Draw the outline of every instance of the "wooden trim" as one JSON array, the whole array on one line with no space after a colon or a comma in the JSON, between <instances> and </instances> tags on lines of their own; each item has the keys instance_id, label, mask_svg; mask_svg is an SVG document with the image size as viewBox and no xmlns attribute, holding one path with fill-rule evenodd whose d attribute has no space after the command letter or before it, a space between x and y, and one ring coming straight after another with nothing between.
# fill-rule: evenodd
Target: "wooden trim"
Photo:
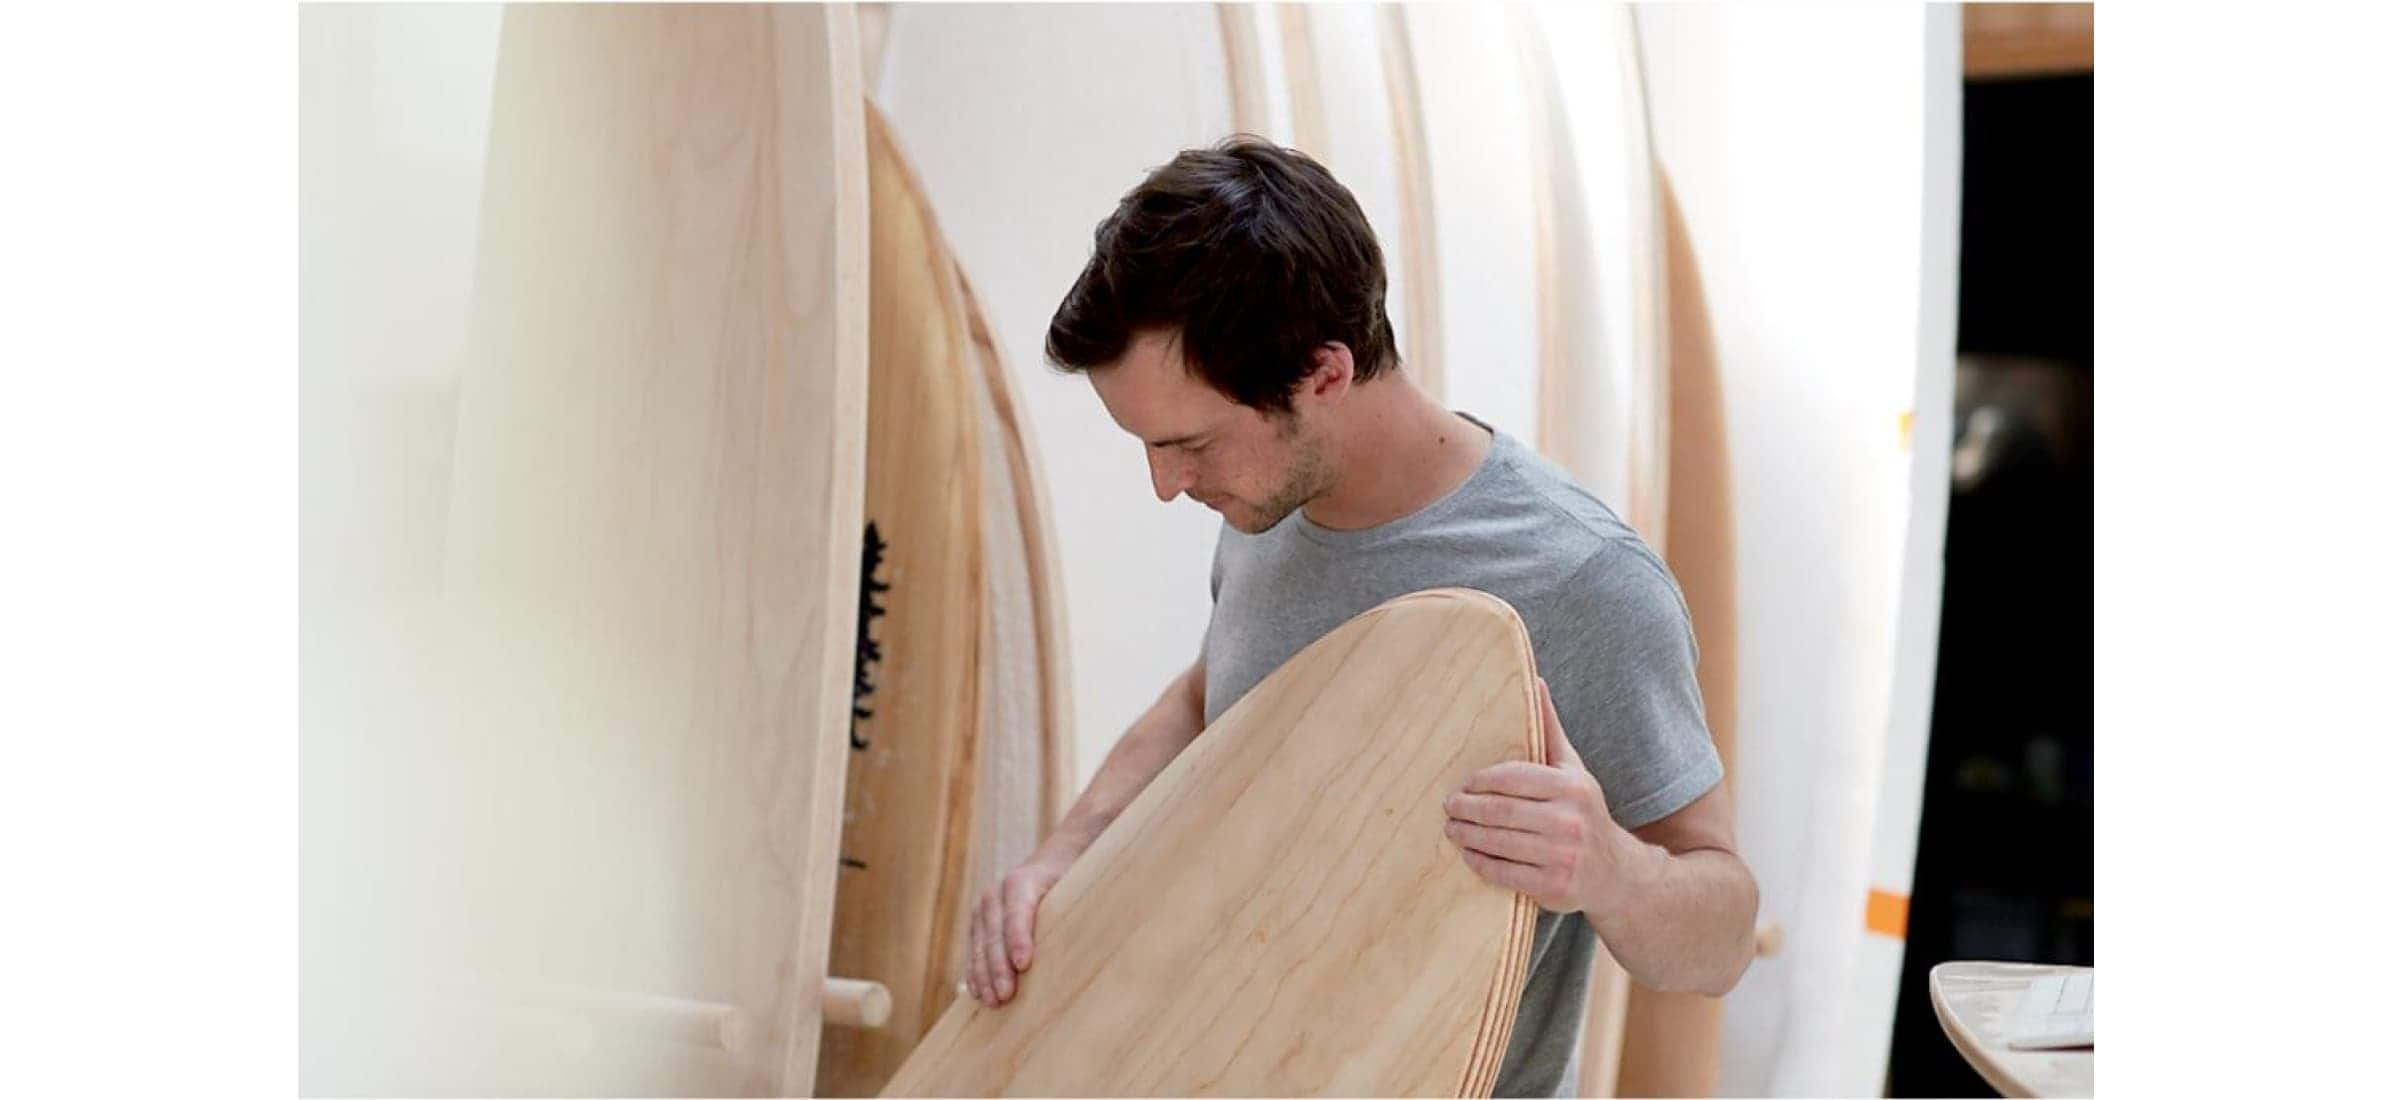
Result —
<instances>
[{"instance_id":1,"label":"wooden trim","mask_svg":"<svg viewBox=\"0 0 2392 1100\"><path fill-rule=\"evenodd\" d=\"M2094 17L2092 4L1972 3L1963 6L1964 78L1971 79L2091 74L2094 66Z\"/></svg>"},{"instance_id":2,"label":"wooden trim","mask_svg":"<svg viewBox=\"0 0 2392 1100\"><path fill-rule=\"evenodd\" d=\"M1232 130L1262 136L1268 126L1268 108L1261 76L1261 51L1252 6L1245 4L1220 3L1215 5L1221 34L1229 88Z\"/></svg>"},{"instance_id":3,"label":"wooden trim","mask_svg":"<svg viewBox=\"0 0 2392 1100\"><path fill-rule=\"evenodd\" d=\"M1302 3L1276 4L1290 107L1293 146L1326 164L1329 159L1329 141L1317 62L1307 5Z\"/></svg>"},{"instance_id":4,"label":"wooden trim","mask_svg":"<svg viewBox=\"0 0 2392 1100\"><path fill-rule=\"evenodd\" d=\"M1525 7L1510 7L1508 25L1520 73L1528 119L1529 184L1533 232L1532 256L1536 304L1537 354L1535 448L1552 458L1570 425L1560 390L1566 366L1563 355L1565 303L1562 283L1559 202L1557 184L1570 135L1561 130L1555 109L1556 86L1552 53L1533 22L1533 13Z\"/></svg>"}]
</instances>

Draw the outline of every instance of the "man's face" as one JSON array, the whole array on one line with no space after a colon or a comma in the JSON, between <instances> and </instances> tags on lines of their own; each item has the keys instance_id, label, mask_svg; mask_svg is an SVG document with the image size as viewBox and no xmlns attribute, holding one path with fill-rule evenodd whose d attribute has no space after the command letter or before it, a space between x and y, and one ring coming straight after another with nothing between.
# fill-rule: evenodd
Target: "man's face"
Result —
<instances>
[{"instance_id":1,"label":"man's face","mask_svg":"<svg viewBox=\"0 0 2392 1100\"><path fill-rule=\"evenodd\" d=\"M1267 530L1334 484L1319 433L1308 424L1300 401L1295 412L1272 416L1224 397L1185 369L1174 333L1150 330L1136 335L1119 363L1087 374L1115 423L1143 441L1156 496L1167 503L1183 492L1221 514L1230 525L1249 535Z\"/></svg>"}]
</instances>

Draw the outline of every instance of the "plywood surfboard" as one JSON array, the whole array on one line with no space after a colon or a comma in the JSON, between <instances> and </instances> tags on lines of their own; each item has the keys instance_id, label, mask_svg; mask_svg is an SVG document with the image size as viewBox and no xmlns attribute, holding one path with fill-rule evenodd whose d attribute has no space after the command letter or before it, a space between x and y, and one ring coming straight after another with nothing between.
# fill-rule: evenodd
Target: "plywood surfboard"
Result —
<instances>
[{"instance_id":1,"label":"plywood surfboard","mask_svg":"<svg viewBox=\"0 0 2392 1100\"><path fill-rule=\"evenodd\" d=\"M1508 605L1481 592L1444 588L1391 600L1325 635L1264 680L1160 773L1049 893L1041 908L1041 952L1005 1007L958 1000L890 1083L886 1095L1487 1095L1507 1043L1534 931L1534 903L1477 879L1443 836L1442 798L1474 771L1504 760L1540 760L1533 661L1524 626Z\"/></svg>"},{"instance_id":2,"label":"plywood surfboard","mask_svg":"<svg viewBox=\"0 0 2392 1100\"><path fill-rule=\"evenodd\" d=\"M1059 592L1069 624L1072 725L1079 733L1078 767L1084 773L1188 663L1210 611L1205 581L1219 518L1199 505L1157 503L1132 443L1109 418L1085 380L1043 368L1045 328L1062 293L1086 261L1093 227L1143 174L1181 149L1215 142L1230 126L1218 14L1207 4L892 5L882 74L874 95L919 173L947 240L979 293L994 344L1013 373L1021 422L1039 442L1038 463L1046 478L1055 558L1071 582ZM1134 604L1140 616L1116 614Z\"/></svg>"},{"instance_id":3,"label":"plywood surfboard","mask_svg":"<svg viewBox=\"0 0 2392 1100\"><path fill-rule=\"evenodd\" d=\"M830 965L835 973L878 982L890 991L891 1013L882 1028L827 1030L816 1088L823 1095L870 1095L885 1080L954 995L955 938L970 904L972 843L979 821L990 587L984 526L988 508L980 370L960 292L934 218L883 120L865 108L872 215L870 414L865 470L864 603L859 609L855 698Z\"/></svg>"},{"instance_id":4,"label":"plywood surfboard","mask_svg":"<svg viewBox=\"0 0 2392 1100\"><path fill-rule=\"evenodd\" d=\"M1069 636L1052 511L1032 432L1011 374L987 322L971 279L958 266L956 271L967 316L968 330L980 364L992 427L988 435L1000 444L1009 499L994 496L1017 514L1012 526L1022 543L1022 583L1028 593L1026 610L1005 617L1009 629L1018 621L1033 625L1027 640L1008 633L1002 644L1007 657L1026 650L1034 652L1033 669L1009 665L1007 677L1018 685L1035 676L1035 748L1038 798L1033 843L1060 822L1078 789L1071 691ZM1001 728L998 742L1009 748L1033 739L1013 736L1011 724ZM997 860L1008 870L1016 861L1000 850ZM1015 799L999 794L993 804L1011 806Z\"/></svg>"},{"instance_id":5,"label":"plywood surfboard","mask_svg":"<svg viewBox=\"0 0 2392 1100\"><path fill-rule=\"evenodd\" d=\"M1737 638L1736 537L1724 396L1702 279L1682 217L1664 172L1660 191L1668 282L1670 399L1668 551L1665 558L1683 593L1702 652L1697 677L1705 712L1731 791L1735 780ZM1694 994L1662 992L1637 985L1630 991L1617 1087L1619 1096L1715 1096L1719 1079L1722 1000Z\"/></svg>"},{"instance_id":6,"label":"plywood surfboard","mask_svg":"<svg viewBox=\"0 0 2392 1100\"><path fill-rule=\"evenodd\" d=\"M442 715L405 748L442 787L437 814L419 825L436 886L426 965L507 990L567 990L560 1043L508 1046L473 1073L399 1091L779 1095L811 1084L820 1026L851 667L862 481L866 285L863 141L852 9L826 7L512 7L503 16L468 346L460 382L444 572L452 630ZM450 1049L428 1042L403 1056L437 1065Z\"/></svg>"}]
</instances>

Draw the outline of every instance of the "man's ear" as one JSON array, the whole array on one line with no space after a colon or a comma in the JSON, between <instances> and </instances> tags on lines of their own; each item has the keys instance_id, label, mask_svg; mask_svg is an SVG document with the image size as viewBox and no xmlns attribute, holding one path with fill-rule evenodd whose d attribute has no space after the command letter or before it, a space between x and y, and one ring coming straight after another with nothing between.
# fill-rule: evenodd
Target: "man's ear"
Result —
<instances>
[{"instance_id":1,"label":"man's ear","mask_svg":"<svg viewBox=\"0 0 2392 1100\"><path fill-rule=\"evenodd\" d=\"M1316 399L1334 403L1342 399L1354 382L1354 363L1351 350L1341 342L1331 341L1314 346L1309 371L1303 383L1303 389Z\"/></svg>"}]
</instances>

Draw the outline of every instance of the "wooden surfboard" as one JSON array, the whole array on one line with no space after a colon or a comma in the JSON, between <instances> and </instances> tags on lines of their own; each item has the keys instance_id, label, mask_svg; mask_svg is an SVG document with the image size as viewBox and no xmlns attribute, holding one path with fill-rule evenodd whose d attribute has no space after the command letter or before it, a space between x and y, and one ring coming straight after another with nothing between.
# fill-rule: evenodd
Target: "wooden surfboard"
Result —
<instances>
[{"instance_id":1,"label":"wooden surfboard","mask_svg":"<svg viewBox=\"0 0 2392 1100\"><path fill-rule=\"evenodd\" d=\"M978 823L985 707L989 582L983 527L988 510L981 373L960 291L929 206L881 117L866 106L872 236L869 428L865 469L864 595L857 622L854 718L830 964L835 973L879 982L891 992L891 1016L882 1028L827 1030L816 1090L825 1095L868 1095L876 1091L954 995L956 938L970 903L972 842Z\"/></svg>"},{"instance_id":2,"label":"wooden surfboard","mask_svg":"<svg viewBox=\"0 0 2392 1100\"><path fill-rule=\"evenodd\" d=\"M433 899L426 968L455 971L533 1017L566 1019L553 1044L504 1044L475 1072L398 1091L779 1095L811 1084L820 1029L852 656L864 441L865 224L862 123L851 7L509 7L497 64L468 347L460 383L445 556L451 681L438 689L449 711L406 748L444 796L421 827ZM437 1067L453 1052L430 1041L401 1055Z\"/></svg>"},{"instance_id":3,"label":"wooden surfboard","mask_svg":"<svg viewBox=\"0 0 2392 1100\"><path fill-rule=\"evenodd\" d=\"M1480 592L1444 588L1394 599L1327 634L1264 680L1160 773L1048 894L1041 908L1041 952L1010 1003L992 1010L966 998L954 1004L889 1084L886 1095L1485 1095L1492 1089L1526 973L1536 908L1526 897L1479 881L1443 835L1442 798L1476 770L1504 760L1542 760L1532 658L1525 627L1506 603Z\"/></svg>"},{"instance_id":4,"label":"wooden surfboard","mask_svg":"<svg viewBox=\"0 0 2392 1100\"><path fill-rule=\"evenodd\" d=\"M1068 588L1050 588L1069 622L1072 726L1080 731L1079 768L1090 771L1116 736L1152 703L1156 689L1185 668L1209 613L1205 579L1219 517L1197 505L1156 503L1140 463L1120 461L1125 440L1084 380L1044 369L1041 346L1058 295L1086 261L1090 230L1139 177L1183 148L1211 143L1229 129L1228 101L1217 14L1209 5L981 5L891 5L885 63L874 95L917 170L954 255L980 295L990 335L1014 374L1019 424L1035 429L1057 559L1071 579ZM1166 49L1121 51L1124 40L1166 44ZM1113 612L1132 603L1142 609L1134 621ZM1089 95L1097 86L1130 89L1120 95ZM1124 560L1141 563L1135 571L1109 567Z\"/></svg>"},{"instance_id":5,"label":"wooden surfboard","mask_svg":"<svg viewBox=\"0 0 2392 1100\"><path fill-rule=\"evenodd\" d=\"M1703 285L1683 219L1663 173L1661 200L1668 282L1670 398L1668 564L1679 581L1702 652L1697 677L1705 711L1731 790L1735 779L1737 639L1736 536L1723 391ZM1715 1096L1720 1069L1721 1000L1696 994L1662 992L1639 986L1630 991L1618 1081L1618 1096Z\"/></svg>"},{"instance_id":6,"label":"wooden surfboard","mask_svg":"<svg viewBox=\"0 0 2392 1100\"><path fill-rule=\"evenodd\" d=\"M985 432L1001 452L1001 478L1008 492L992 495L992 510L1002 505L1015 513L1000 539L1017 536L1021 543L1020 586L1027 601L1007 603L999 655L1010 690L1035 696L1036 707L998 726L996 759L1033 756L1036 764L1017 767L1021 782L1000 784L990 803L1008 808L1006 821L1032 820L1031 847L1062 819L1078 789L1071 695L1069 638L1052 509L1037 461L1035 441L1007 364L988 325L976 290L958 263L956 269L971 340L981 368L988 413ZM1036 813L1009 809L1021 801L1011 791L1035 785ZM1007 578L992 581L1002 601L1009 601L1017 582ZM1020 860L1000 845L995 858L1006 870ZM1025 666L1015 656L1026 651L1034 656ZM1019 732L1023 721L1030 722L1031 733ZM1000 463L992 457L987 464L993 471Z\"/></svg>"}]
</instances>

